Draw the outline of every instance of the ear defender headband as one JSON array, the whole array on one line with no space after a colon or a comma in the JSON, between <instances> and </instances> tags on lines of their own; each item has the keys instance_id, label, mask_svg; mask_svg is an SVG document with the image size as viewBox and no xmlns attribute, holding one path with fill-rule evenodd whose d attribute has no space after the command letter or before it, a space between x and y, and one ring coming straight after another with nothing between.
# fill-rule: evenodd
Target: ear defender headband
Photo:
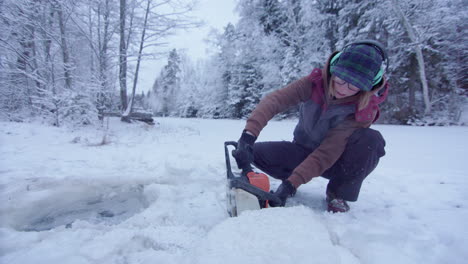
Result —
<instances>
[{"instance_id":1,"label":"ear defender headband","mask_svg":"<svg viewBox=\"0 0 468 264\"><path fill-rule=\"evenodd\" d=\"M388 56L386 51L382 44L376 41L372 40L361 40L363 41L359 41L351 43L346 45L341 52L339 52L335 55L334 55L330 61L330 65L334 65L338 62L339 58L343 51L344 51L349 47L355 45L363 44L364 45L368 45L376 49L378 52L382 57L382 63L381 67L379 71L376 75L373 80L373 86L374 86L380 83L384 75L388 68L389 62Z\"/></svg>"}]
</instances>

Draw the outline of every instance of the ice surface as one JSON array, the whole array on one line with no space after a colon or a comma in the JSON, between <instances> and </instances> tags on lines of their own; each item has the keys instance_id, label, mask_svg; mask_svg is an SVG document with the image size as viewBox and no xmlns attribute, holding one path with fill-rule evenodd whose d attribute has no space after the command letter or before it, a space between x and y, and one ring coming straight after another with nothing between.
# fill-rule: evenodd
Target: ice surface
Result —
<instances>
[{"instance_id":1,"label":"ice surface","mask_svg":"<svg viewBox=\"0 0 468 264\"><path fill-rule=\"evenodd\" d=\"M430 127L374 126L386 138L386 154L375 171L366 179L358 202L351 203L351 212L344 214L332 214L325 212L324 192L327 181L320 177L300 187L296 196L288 200L286 208L274 208L245 212L236 218L229 218L226 212L226 187L223 142L230 140L238 140L245 121L159 118L155 126L122 123L116 119L111 119L109 131L94 127L76 129L47 127L39 124L0 123L0 263L237 263L364 263L368 264L405 263L464 263L467 258L468 232L466 228L468 191L468 127ZM257 140L291 140L295 121L271 121ZM105 132L108 143L101 145ZM272 180L273 189L279 184Z\"/></svg>"}]
</instances>

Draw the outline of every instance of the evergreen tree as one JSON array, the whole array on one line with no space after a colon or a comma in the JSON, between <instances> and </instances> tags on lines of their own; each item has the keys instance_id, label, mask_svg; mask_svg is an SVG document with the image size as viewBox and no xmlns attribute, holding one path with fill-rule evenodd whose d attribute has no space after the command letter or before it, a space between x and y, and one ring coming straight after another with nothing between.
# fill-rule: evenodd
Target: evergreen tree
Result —
<instances>
[{"instance_id":1,"label":"evergreen tree","mask_svg":"<svg viewBox=\"0 0 468 264\"><path fill-rule=\"evenodd\" d=\"M224 32L219 38L218 43L220 49L219 58L219 63L221 70L221 75L222 85L219 92L221 97L221 101L218 107L217 114L220 117L230 117L229 108L227 103L229 99L229 92L231 84L234 80L235 64L238 49L239 41L239 36L234 26L230 22L225 28Z\"/></svg>"},{"instance_id":2,"label":"evergreen tree","mask_svg":"<svg viewBox=\"0 0 468 264\"><path fill-rule=\"evenodd\" d=\"M200 102L203 98L201 96L201 89L203 89L203 84L201 80L200 73L200 69L196 69L189 57L185 54L180 54L180 83L184 83L180 87L179 91L176 95L176 112L178 116L185 117L191 117L189 118L197 117L200 107Z\"/></svg>"},{"instance_id":3,"label":"evergreen tree","mask_svg":"<svg viewBox=\"0 0 468 264\"><path fill-rule=\"evenodd\" d=\"M175 48L169 54L168 61L167 65L163 67L158 78L155 81L152 94L154 103L155 111L159 114L164 116L168 116L176 114L176 96L180 88L180 58Z\"/></svg>"},{"instance_id":4,"label":"evergreen tree","mask_svg":"<svg viewBox=\"0 0 468 264\"><path fill-rule=\"evenodd\" d=\"M227 99L226 103L227 113L228 117L241 118L247 117L254 108L262 95L264 86L262 83L263 79L262 72L262 64L266 63L268 59L264 54L263 46L259 45L265 37L262 27L258 24L256 9L251 9L253 2L246 0L244 7L241 11L241 18L235 30L236 31L227 31L225 36L229 37L229 43L226 43L229 51L233 51L230 56L226 56L224 61L226 66L223 80L227 87ZM227 29L232 30L233 28Z\"/></svg>"}]
</instances>

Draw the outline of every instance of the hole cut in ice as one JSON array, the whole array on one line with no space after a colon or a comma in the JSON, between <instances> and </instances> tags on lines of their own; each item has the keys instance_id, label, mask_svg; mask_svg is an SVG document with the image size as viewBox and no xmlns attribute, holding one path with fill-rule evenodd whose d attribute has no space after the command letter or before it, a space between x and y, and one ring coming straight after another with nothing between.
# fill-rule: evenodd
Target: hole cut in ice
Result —
<instances>
[{"instance_id":1,"label":"hole cut in ice","mask_svg":"<svg viewBox=\"0 0 468 264\"><path fill-rule=\"evenodd\" d=\"M41 231L50 230L60 226L65 226L65 228L73 228L73 223L77 220L82 220L96 224L103 223L111 225L118 224L143 210L148 207L148 203L144 195L144 185L135 185L133 186L112 186L108 187L84 186L75 187L66 191L62 190L56 192L45 198L22 209L27 211L15 220L14 228L20 231Z\"/></svg>"}]
</instances>

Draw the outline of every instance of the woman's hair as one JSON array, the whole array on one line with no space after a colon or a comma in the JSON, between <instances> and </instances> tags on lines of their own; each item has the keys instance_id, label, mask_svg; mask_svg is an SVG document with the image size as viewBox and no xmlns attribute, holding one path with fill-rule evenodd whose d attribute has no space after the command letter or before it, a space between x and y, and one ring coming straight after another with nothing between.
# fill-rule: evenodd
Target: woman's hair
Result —
<instances>
[{"instance_id":1,"label":"woman's hair","mask_svg":"<svg viewBox=\"0 0 468 264\"><path fill-rule=\"evenodd\" d=\"M365 91L360 91L354 96L358 96L358 104L357 102L358 107L358 111L363 109L367 107L372 97L376 92L374 89L372 90L367 92ZM331 77L330 79L328 92L328 96L331 98L333 98L335 94L335 90L334 92L335 87L332 84ZM382 82L381 83L380 82L378 86L381 86Z\"/></svg>"},{"instance_id":2,"label":"woman's hair","mask_svg":"<svg viewBox=\"0 0 468 264\"><path fill-rule=\"evenodd\" d=\"M374 91L364 92L366 91L361 91L359 92L358 107L358 111L363 109L367 107L370 101L372 96L374 95Z\"/></svg>"}]
</instances>

